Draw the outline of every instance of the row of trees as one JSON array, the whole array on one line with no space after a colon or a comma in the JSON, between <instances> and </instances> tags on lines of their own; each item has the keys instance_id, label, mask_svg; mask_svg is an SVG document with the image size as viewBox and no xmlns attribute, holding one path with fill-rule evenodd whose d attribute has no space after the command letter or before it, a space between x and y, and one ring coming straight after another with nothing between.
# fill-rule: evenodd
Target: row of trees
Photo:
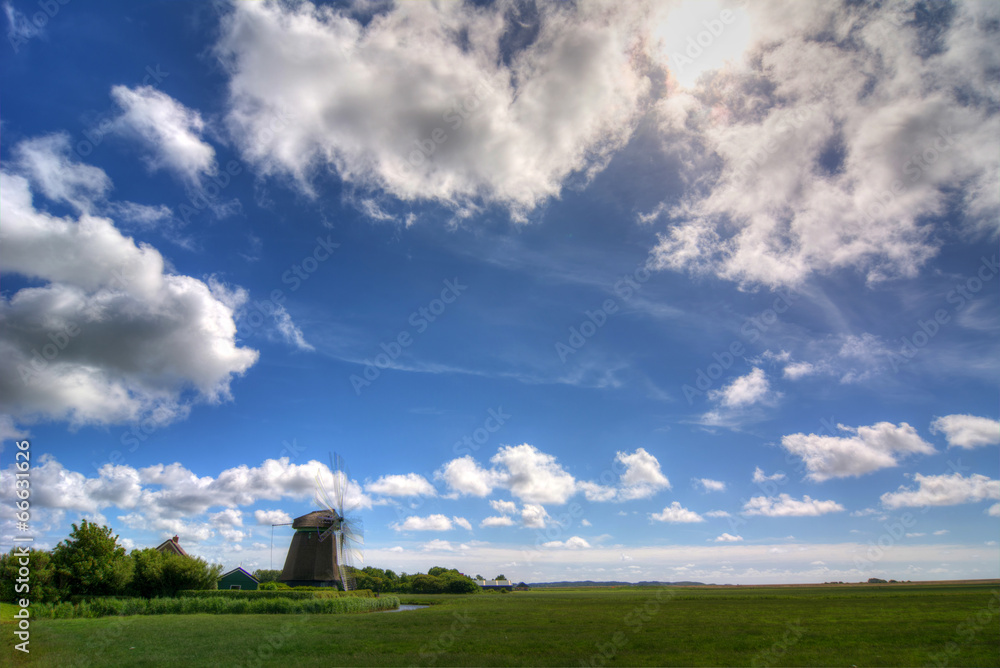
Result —
<instances>
[{"instance_id":1,"label":"row of trees","mask_svg":"<svg viewBox=\"0 0 1000 668\"><path fill-rule=\"evenodd\" d=\"M432 567L427 573L399 574L390 569L382 569L370 566L362 569L356 569L352 571L358 589L367 589L381 593L473 593L480 590L474 580L456 570L442 567ZM252 574L263 584L275 583L264 588L281 587L277 580L280 575L281 570L259 569Z\"/></svg>"},{"instance_id":2,"label":"row of trees","mask_svg":"<svg viewBox=\"0 0 1000 668\"><path fill-rule=\"evenodd\" d=\"M61 542L51 551L29 549L27 582L21 577L22 557L17 548L0 557L0 601L12 602L25 597L33 602L59 602L73 596L139 596L144 597L171 596L181 589L215 589L223 566L207 564L203 559L184 557L150 548L134 550L128 555L110 528L89 522L85 519L79 527L75 524L69 538Z\"/></svg>"}]
</instances>

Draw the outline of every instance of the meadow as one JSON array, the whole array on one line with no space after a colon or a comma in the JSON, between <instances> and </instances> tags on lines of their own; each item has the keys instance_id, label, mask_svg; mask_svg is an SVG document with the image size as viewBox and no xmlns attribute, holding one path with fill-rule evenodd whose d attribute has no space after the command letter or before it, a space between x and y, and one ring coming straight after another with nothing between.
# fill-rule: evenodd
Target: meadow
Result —
<instances>
[{"instance_id":1,"label":"meadow","mask_svg":"<svg viewBox=\"0 0 1000 668\"><path fill-rule=\"evenodd\" d=\"M1000 584L849 585L784 588L763 587L538 589L507 594L457 595L398 595L403 604L429 604L430 608L405 612L326 615L178 615L39 620L32 622L30 657L13 651L12 606L2 606L2 650L10 665L69 666L153 666L183 664L190 666L581 666L630 665L729 666L1000 666Z\"/></svg>"}]
</instances>

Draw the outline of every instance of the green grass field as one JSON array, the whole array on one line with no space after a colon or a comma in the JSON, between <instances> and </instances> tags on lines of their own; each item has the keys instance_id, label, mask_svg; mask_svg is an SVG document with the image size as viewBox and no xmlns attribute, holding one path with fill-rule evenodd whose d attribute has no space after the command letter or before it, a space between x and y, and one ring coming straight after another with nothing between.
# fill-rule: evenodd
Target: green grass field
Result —
<instances>
[{"instance_id":1,"label":"green grass field","mask_svg":"<svg viewBox=\"0 0 1000 668\"><path fill-rule=\"evenodd\" d=\"M1000 587L994 585L904 585L782 588L711 588L538 590L501 595L447 596L401 596L402 603L430 603L432 607L418 611L345 615L197 615L62 620L40 620L31 624L31 656L13 651L12 608L2 609L3 664L57 666L351 666L675 665L692 666L1000 666Z\"/></svg>"}]
</instances>

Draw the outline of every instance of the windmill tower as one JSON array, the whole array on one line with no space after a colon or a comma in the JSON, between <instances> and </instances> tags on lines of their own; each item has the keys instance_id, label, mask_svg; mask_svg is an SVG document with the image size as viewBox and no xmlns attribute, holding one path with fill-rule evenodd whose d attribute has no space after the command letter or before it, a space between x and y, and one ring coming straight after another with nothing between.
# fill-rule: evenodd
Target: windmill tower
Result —
<instances>
[{"instance_id":1,"label":"windmill tower","mask_svg":"<svg viewBox=\"0 0 1000 668\"><path fill-rule=\"evenodd\" d=\"M288 551L282 572L278 580L292 586L338 586L345 590L355 589L353 574L354 563L363 561L360 549L363 539L360 519L345 517L344 499L349 479L341 458L337 455L332 455L330 469L333 474L332 495L328 493L318 473L316 477L318 499L326 506L326 510L318 510L296 518L292 524L295 533Z\"/></svg>"}]
</instances>

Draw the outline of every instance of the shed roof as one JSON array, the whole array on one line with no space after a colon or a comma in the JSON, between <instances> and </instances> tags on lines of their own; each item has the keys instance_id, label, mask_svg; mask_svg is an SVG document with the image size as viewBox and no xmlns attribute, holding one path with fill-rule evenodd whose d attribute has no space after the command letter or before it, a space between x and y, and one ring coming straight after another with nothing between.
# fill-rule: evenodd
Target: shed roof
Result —
<instances>
[{"instance_id":1,"label":"shed roof","mask_svg":"<svg viewBox=\"0 0 1000 668\"><path fill-rule=\"evenodd\" d=\"M237 567L219 576L220 580L230 575L238 572L243 574L255 582L259 583L259 580L250 573L241 567Z\"/></svg>"}]
</instances>

